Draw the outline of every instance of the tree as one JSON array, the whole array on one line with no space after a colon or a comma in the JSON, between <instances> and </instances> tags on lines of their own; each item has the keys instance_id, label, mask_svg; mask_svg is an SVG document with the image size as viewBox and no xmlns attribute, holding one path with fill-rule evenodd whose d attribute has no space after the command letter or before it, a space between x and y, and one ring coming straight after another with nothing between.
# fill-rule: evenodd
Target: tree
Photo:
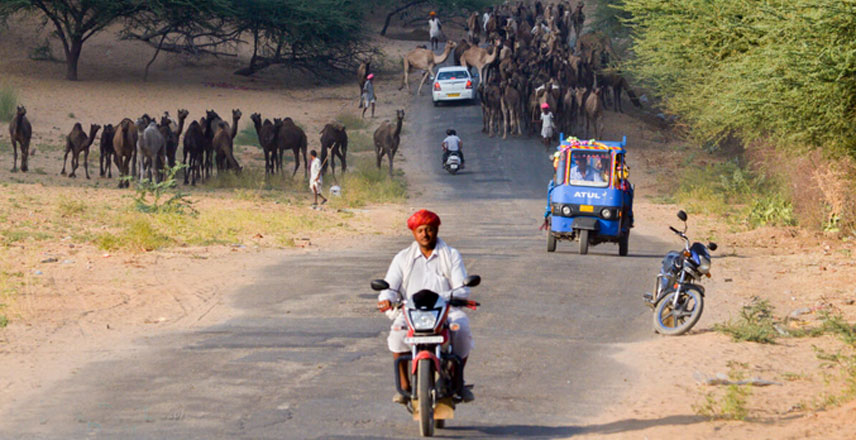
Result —
<instances>
[{"instance_id":1,"label":"tree","mask_svg":"<svg viewBox=\"0 0 856 440\"><path fill-rule=\"evenodd\" d=\"M153 0L148 2L146 10L128 18L126 26L121 33L122 39L132 39L144 42L156 49L145 68L143 80L147 80L149 69L161 51L177 53L186 53L194 55L207 54L218 56L237 56L233 53L227 53L217 50L222 46L237 42L241 32L230 24L234 13L228 0Z\"/></svg>"},{"instance_id":2,"label":"tree","mask_svg":"<svg viewBox=\"0 0 856 440\"><path fill-rule=\"evenodd\" d=\"M421 5L430 5L441 11L454 11L455 13L481 10L487 7L500 3L500 0L378 0L379 6L388 8L383 27L380 32L383 37L386 33L393 17L397 14L401 14L414 7Z\"/></svg>"},{"instance_id":3,"label":"tree","mask_svg":"<svg viewBox=\"0 0 856 440\"><path fill-rule=\"evenodd\" d=\"M66 79L74 81L78 79L78 63L84 43L90 38L121 18L130 16L144 9L147 2L143 0L0 0L0 15L6 15L20 11L36 12L43 15L46 25L49 21L55 28L55 33L62 43L66 58L67 70Z\"/></svg>"}]
</instances>

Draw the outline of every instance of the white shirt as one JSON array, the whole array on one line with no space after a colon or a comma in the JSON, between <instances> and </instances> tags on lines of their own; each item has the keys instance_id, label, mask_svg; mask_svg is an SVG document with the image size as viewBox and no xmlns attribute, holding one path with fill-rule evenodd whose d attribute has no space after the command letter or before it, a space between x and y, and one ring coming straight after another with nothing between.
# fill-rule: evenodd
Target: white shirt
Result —
<instances>
[{"instance_id":1,"label":"white shirt","mask_svg":"<svg viewBox=\"0 0 856 440\"><path fill-rule=\"evenodd\" d=\"M439 19L435 18L433 18L428 20L429 26L429 32L430 36L434 37L439 36L440 32L440 23Z\"/></svg>"},{"instance_id":2,"label":"white shirt","mask_svg":"<svg viewBox=\"0 0 856 440\"><path fill-rule=\"evenodd\" d=\"M310 168L310 183L317 181L315 180L321 181L320 175L322 166L320 159L316 157L312 161Z\"/></svg>"},{"instance_id":3,"label":"white shirt","mask_svg":"<svg viewBox=\"0 0 856 440\"><path fill-rule=\"evenodd\" d=\"M454 135L450 135L445 138L443 142L445 145L448 151L460 151L460 146L461 140L458 136Z\"/></svg>"},{"instance_id":4,"label":"white shirt","mask_svg":"<svg viewBox=\"0 0 856 440\"><path fill-rule=\"evenodd\" d=\"M395 256L384 279L390 284L390 289L379 292L378 301L389 300L394 303L399 301L400 297L396 290L408 298L420 290L429 289L448 298L451 288L461 286L467 275L460 253L455 249L450 247L438 238L436 247L430 256L426 258L422 253L418 243L414 242ZM455 298L468 298L470 289L462 288L455 291ZM441 254L446 254L449 258L444 258ZM446 278L447 273L451 279Z\"/></svg>"}]
</instances>

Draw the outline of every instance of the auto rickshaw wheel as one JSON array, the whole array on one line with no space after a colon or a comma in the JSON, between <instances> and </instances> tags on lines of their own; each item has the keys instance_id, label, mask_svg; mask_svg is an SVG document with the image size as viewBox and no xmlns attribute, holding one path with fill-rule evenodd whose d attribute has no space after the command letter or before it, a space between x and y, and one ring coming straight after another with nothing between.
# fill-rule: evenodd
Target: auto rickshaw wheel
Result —
<instances>
[{"instance_id":1,"label":"auto rickshaw wheel","mask_svg":"<svg viewBox=\"0 0 856 440\"><path fill-rule=\"evenodd\" d=\"M554 252L556 249L557 244L557 240L555 236L553 235L551 231L548 230L547 233L548 233L547 240L547 251L550 252Z\"/></svg>"},{"instance_id":2,"label":"auto rickshaw wheel","mask_svg":"<svg viewBox=\"0 0 856 440\"><path fill-rule=\"evenodd\" d=\"M619 256L625 256L628 254L629 240L630 231L628 229L619 239Z\"/></svg>"},{"instance_id":3,"label":"auto rickshaw wheel","mask_svg":"<svg viewBox=\"0 0 856 440\"><path fill-rule=\"evenodd\" d=\"M582 229L584 230L580 230L579 237L580 242L580 246L579 253L583 255L587 254L589 245L589 230Z\"/></svg>"}]
</instances>

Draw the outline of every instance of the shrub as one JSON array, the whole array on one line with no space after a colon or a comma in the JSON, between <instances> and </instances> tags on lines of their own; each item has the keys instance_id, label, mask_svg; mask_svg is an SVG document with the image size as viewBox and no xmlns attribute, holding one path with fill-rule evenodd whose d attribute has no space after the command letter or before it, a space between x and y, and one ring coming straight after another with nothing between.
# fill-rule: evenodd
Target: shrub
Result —
<instances>
[{"instance_id":1,"label":"shrub","mask_svg":"<svg viewBox=\"0 0 856 440\"><path fill-rule=\"evenodd\" d=\"M0 86L0 121L11 121L14 116L16 115L18 102L18 98L16 90L12 87L8 85Z\"/></svg>"},{"instance_id":2,"label":"shrub","mask_svg":"<svg viewBox=\"0 0 856 440\"><path fill-rule=\"evenodd\" d=\"M748 341L762 343L774 343L777 336L777 332L774 325L772 310L768 300L755 297L750 304L743 307L737 319L731 320L724 324L715 324L714 330L731 336L734 341Z\"/></svg>"}]
</instances>

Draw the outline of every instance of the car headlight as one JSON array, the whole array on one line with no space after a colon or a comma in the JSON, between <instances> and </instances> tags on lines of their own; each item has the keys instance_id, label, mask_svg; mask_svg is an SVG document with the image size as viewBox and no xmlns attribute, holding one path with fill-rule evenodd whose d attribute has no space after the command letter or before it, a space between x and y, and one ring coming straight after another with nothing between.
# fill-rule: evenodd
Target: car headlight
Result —
<instances>
[{"instance_id":1,"label":"car headlight","mask_svg":"<svg viewBox=\"0 0 856 440\"><path fill-rule=\"evenodd\" d=\"M612 215L611 209L605 208L601 210L601 216L605 219L610 219Z\"/></svg>"},{"instance_id":2,"label":"car headlight","mask_svg":"<svg viewBox=\"0 0 856 440\"><path fill-rule=\"evenodd\" d=\"M438 317L439 311L431 310L427 311L417 310L410 310L409 312L411 324L413 325L414 330L430 330L434 328Z\"/></svg>"},{"instance_id":3,"label":"car headlight","mask_svg":"<svg viewBox=\"0 0 856 440\"><path fill-rule=\"evenodd\" d=\"M570 206L566 206L568 205L562 207L562 214L566 216L568 216L571 214L571 210Z\"/></svg>"}]
</instances>

